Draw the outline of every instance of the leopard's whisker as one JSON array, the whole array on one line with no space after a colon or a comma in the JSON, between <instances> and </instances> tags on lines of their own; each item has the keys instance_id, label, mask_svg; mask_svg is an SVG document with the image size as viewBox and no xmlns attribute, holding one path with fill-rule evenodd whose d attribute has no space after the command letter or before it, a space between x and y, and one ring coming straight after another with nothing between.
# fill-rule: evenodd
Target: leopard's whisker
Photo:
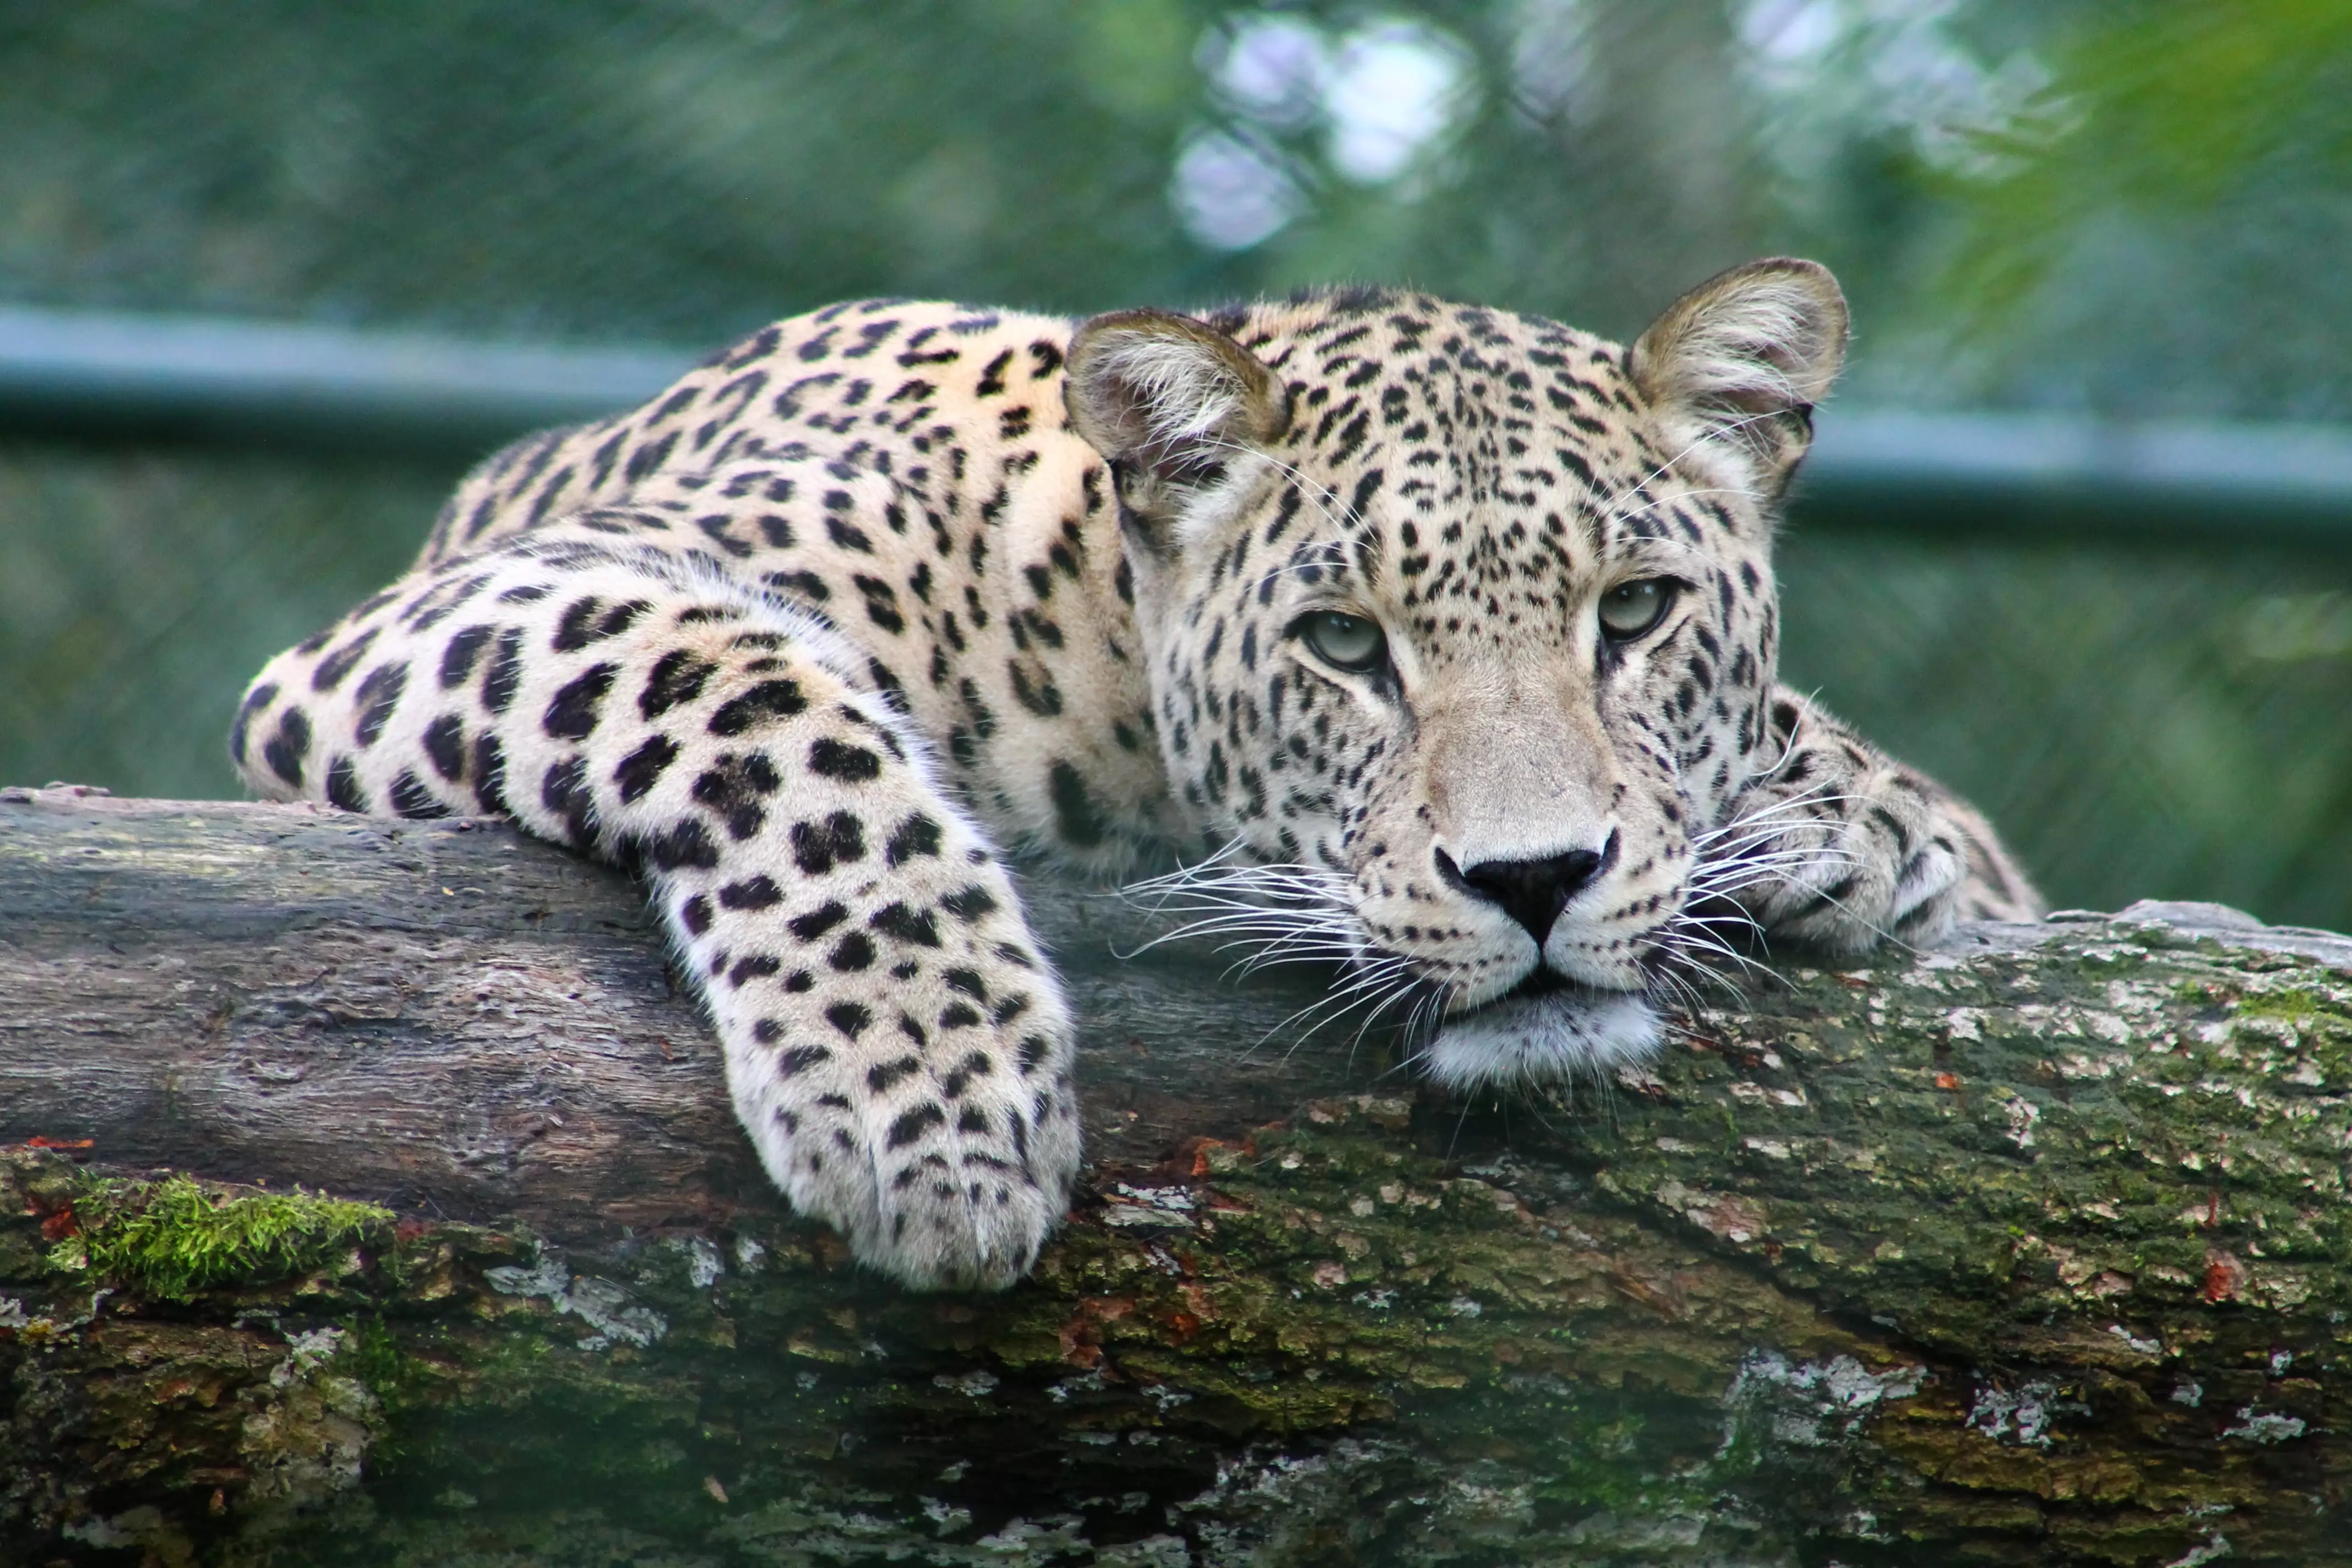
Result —
<instances>
[{"instance_id":1,"label":"leopard's whisker","mask_svg":"<svg viewBox=\"0 0 2352 1568\"><path fill-rule=\"evenodd\" d=\"M1244 1055L1251 1054L1266 1040L1297 1024L1297 1037L1285 1053L1285 1060L1318 1030L1366 1003L1410 968L1405 960L1391 958L1366 967L1349 983L1297 1009L1265 1032Z\"/></svg>"}]
</instances>

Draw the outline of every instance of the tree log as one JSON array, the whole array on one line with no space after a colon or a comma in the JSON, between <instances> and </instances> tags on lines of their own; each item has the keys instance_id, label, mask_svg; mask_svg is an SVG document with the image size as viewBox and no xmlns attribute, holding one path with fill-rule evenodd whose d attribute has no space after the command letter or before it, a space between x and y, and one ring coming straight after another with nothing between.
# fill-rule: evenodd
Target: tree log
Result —
<instances>
[{"instance_id":1,"label":"tree log","mask_svg":"<svg viewBox=\"0 0 2352 1568\"><path fill-rule=\"evenodd\" d=\"M331 1562L1111 1563L1874 1562L2352 1563L2352 941L2187 904L1965 930L1942 951L1806 964L1683 1016L1661 1060L1604 1084L1469 1104L1417 1090L1384 1037L1286 1030L1330 977L1228 983L1221 955L1152 935L1115 897L1036 881L1030 907L1083 1018L1089 1184L1034 1279L999 1297L914 1297L857 1271L831 1234L789 1215L730 1121L717 1057L629 880L486 822L394 823L286 806L116 801L55 789L0 795L0 1561Z\"/></svg>"}]
</instances>

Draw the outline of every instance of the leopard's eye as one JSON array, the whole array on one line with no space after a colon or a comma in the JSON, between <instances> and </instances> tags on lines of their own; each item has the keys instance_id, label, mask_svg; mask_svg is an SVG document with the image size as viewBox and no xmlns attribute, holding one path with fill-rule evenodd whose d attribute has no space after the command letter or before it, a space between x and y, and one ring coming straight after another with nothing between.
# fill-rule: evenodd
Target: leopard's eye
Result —
<instances>
[{"instance_id":1,"label":"leopard's eye","mask_svg":"<svg viewBox=\"0 0 2352 1568\"><path fill-rule=\"evenodd\" d=\"M1353 673L1366 673L1381 668L1386 658L1385 636L1378 624L1368 618L1334 611L1316 611L1302 617L1293 628L1319 658L1337 668Z\"/></svg>"},{"instance_id":2,"label":"leopard's eye","mask_svg":"<svg viewBox=\"0 0 2352 1568\"><path fill-rule=\"evenodd\" d=\"M1671 605L1678 584L1669 578L1649 578L1622 584L1602 595L1597 610L1604 635L1617 640L1630 640L1654 629Z\"/></svg>"}]
</instances>

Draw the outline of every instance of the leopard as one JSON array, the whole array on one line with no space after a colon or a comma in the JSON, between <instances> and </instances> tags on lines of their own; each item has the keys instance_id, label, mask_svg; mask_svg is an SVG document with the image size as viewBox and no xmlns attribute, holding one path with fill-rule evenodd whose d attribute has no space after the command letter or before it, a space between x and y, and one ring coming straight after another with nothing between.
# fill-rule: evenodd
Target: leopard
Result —
<instances>
[{"instance_id":1,"label":"leopard","mask_svg":"<svg viewBox=\"0 0 2352 1568\"><path fill-rule=\"evenodd\" d=\"M1844 295L1822 266L1778 257L1731 268L1680 296L1628 346L1542 318L1362 283L1202 310L1129 309L1081 319L887 298L839 303L764 327L631 412L520 439L462 479L407 574L264 668L236 710L230 757L256 795L405 819L485 816L635 874L719 1043L740 1127L791 1208L837 1228L858 1260L917 1289L1001 1289L1029 1273L1071 1205L1082 1159L1073 1006L1024 913L1021 879L1047 871L1149 889L1333 968L1331 993L1411 1010L1406 1061L1442 1096L1562 1082L1643 1062L1697 981L1774 942L1840 954L1934 942L1958 919L2032 919L2041 897L1981 814L1780 682L1773 538L1850 332Z\"/></svg>"}]
</instances>

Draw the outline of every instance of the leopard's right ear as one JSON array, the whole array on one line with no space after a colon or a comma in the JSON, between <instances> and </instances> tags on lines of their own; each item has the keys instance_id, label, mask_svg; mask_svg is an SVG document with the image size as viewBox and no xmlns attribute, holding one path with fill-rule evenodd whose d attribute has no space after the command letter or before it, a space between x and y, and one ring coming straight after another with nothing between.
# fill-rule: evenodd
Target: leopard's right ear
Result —
<instances>
[{"instance_id":1,"label":"leopard's right ear","mask_svg":"<svg viewBox=\"0 0 2352 1568\"><path fill-rule=\"evenodd\" d=\"M1262 447L1278 438L1290 424L1287 393L1276 374L1234 339L1198 320L1158 310L1138 310L1097 316L1080 325L1067 351L1064 397L1073 426L1109 463L1124 506L1155 548L1168 548L1173 522L1189 497L1222 478L1230 460L1248 447Z\"/></svg>"},{"instance_id":2,"label":"leopard's right ear","mask_svg":"<svg viewBox=\"0 0 2352 1568\"><path fill-rule=\"evenodd\" d=\"M1827 394L1842 364L1850 328L1846 302L1829 269L1811 261L1778 257L1734 268L1689 290L1644 331L1629 354L1632 377L1651 403L1672 450L1698 461L1713 460L1721 481L1768 500L1779 498L1811 441L1813 408Z\"/></svg>"}]
</instances>

